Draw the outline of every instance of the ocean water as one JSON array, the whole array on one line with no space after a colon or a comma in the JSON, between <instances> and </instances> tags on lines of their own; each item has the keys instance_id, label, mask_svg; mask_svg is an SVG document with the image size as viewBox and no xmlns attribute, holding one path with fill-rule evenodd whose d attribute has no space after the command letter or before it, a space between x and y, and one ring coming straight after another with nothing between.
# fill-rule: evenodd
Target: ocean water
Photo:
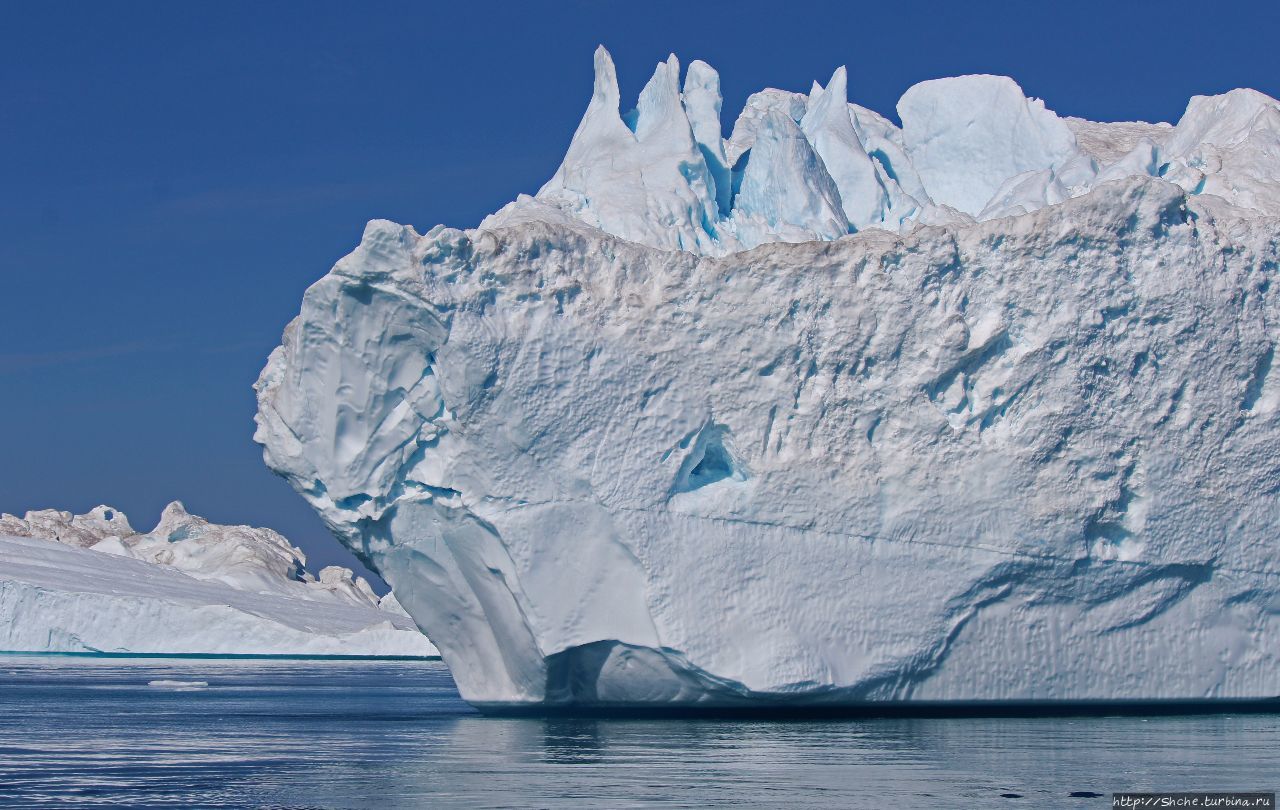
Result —
<instances>
[{"instance_id":1,"label":"ocean water","mask_svg":"<svg viewBox=\"0 0 1280 810\"><path fill-rule=\"evenodd\" d=\"M1004 808L1110 808L1112 790L1274 790L1280 787L1280 714L1145 717L798 720L483 718L462 702L440 662L398 662L0 657L0 806L275 807L287 808L736 806L749 807Z\"/></svg>"}]
</instances>

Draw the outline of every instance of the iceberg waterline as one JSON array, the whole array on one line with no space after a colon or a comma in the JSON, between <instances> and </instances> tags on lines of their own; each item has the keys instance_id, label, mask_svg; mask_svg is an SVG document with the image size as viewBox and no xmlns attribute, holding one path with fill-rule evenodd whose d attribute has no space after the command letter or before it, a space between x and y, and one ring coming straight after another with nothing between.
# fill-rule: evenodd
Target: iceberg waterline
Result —
<instances>
[{"instance_id":1,"label":"iceberg waterline","mask_svg":"<svg viewBox=\"0 0 1280 810\"><path fill-rule=\"evenodd\" d=\"M0 650L12 652L353 656L431 656L437 653L390 594L380 600L365 580L338 566L324 567L317 577L306 570L304 553L271 529L212 524L171 502L154 531L135 532L121 511L102 505L81 516L57 510L30 511L23 517L0 515Z\"/></svg>"},{"instance_id":2,"label":"iceberg waterline","mask_svg":"<svg viewBox=\"0 0 1280 810\"><path fill-rule=\"evenodd\" d=\"M769 90L752 97L728 140L720 138L718 78L695 61L680 92L675 58L659 66L632 115L621 116L611 60L599 50L592 99L561 167L536 197L522 197L471 231L370 223L358 248L311 288L258 381L258 439L268 465L289 480L347 545L382 575L440 649L465 698L479 705L749 705L828 702L1257 698L1277 695L1279 389L1271 371L1279 312L1271 284L1280 262L1280 103L1249 90L1193 99L1178 126L1063 120L1001 76L948 78L912 87L898 107L903 127L847 102L844 70L806 96Z\"/></svg>"}]
</instances>

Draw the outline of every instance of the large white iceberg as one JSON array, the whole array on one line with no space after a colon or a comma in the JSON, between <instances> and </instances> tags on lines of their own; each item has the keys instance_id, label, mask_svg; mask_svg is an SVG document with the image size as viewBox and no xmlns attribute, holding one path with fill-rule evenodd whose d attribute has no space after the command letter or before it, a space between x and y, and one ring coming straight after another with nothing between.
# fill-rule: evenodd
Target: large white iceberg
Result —
<instances>
[{"instance_id":1,"label":"large white iceberg","mask_svg":"<svg viewBox=\"0 0 1280 810\"><path fill-rule=\"evenodd\" d=\"M370 222L359 247L312 287L258 381L258 434L268 465L289 480L343 541L391 583L401 603L437 643L465 698L481 707L1257 698L1280 695L1280 384L1272 370L1280 311L1271 285L1280 264L1280 103L1249 90L1193 100L1177 126L1061 119L1006 78L979 76L921 83L898 104L902 127L847 101L844 70L806 96L772 89L752 96L727 141L720 136L718 76L704 63L691 64L681 92L675 57L659 66L632 113L622 115L611 59L598 51L594 93L562 166L536 197L521 197L471 231Z\"/></svg>"},{"instance_id":2,"label":"large white iceberg","mask_svg":"<svg viewBox=\"0 0 1280 810\"><path fill-rule=\"evenodd\" d=\"M432 656L438 653L390 594L380 600L365 580L344 567L328 566L314 576L305 569L305 554L272 529L212 524L172 502L164 511L158 526L149 533L135 532L123 512L102 505L81 516L58 510L30 511L23 518L0 514L0 652L70 652L383 656Z\"/></svg>"}]
</instances>

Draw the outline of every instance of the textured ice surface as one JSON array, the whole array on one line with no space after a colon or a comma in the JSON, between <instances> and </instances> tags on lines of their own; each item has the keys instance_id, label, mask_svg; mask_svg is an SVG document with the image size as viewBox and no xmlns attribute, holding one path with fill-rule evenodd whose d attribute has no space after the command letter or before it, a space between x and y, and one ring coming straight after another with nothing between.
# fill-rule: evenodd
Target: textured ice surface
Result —
<instances>
[{"instance_id":1,"label":"textured ice surface","mask_svg":"<svg viewBox=\"0 0 1280 810\"><path fill-rule=\"evenodd\" d=\"M145 534L134 532L123 512L103 505L82 516L56 510L29 511L24 517L0 514L0 651L359 655L435 655L436 651L389 594L380 601L366 581L345 568L328 566L316 577L305 570L305 555L274 530L212 524L170 503L154 531Z\"/></svg>"},{"instance_id":2,"label":"textured ice surface","mask_svg":"<svg viewBox=\"0 0 1280 810\"><path fill-rule=\"evenodd\" d=\"M923 83L902 99L903 128L844 100L844 72L810 96L771 90L754 95L722 148L733 188L726 214L710 111L718 106L714 73L699 64L678 95L675 60L660 65L633 115L620 116L612 62L597 52L595 94L562 167L536 198L522 197L471 231L370 222L359 247L312 287L259 380L258 434L268 464L291 482L342 540L388 579L402 604L439 646L465 698L479 704L748 703L926 700L1059 700L1254 697L1278 695L1280 387L1272 371L1279 314L1272 282L1280 262L1276 101L1246 90L1194 101L1177 127L1062 120L1003 77L966 77Z\"/></svg>"}]
</instances>

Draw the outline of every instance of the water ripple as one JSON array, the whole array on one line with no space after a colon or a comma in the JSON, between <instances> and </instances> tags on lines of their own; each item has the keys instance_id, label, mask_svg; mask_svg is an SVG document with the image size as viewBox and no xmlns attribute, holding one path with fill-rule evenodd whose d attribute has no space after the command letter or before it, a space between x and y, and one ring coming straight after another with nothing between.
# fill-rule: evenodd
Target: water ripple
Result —
<instances>
[{"instance_id":1,"label":"water ripple","mask_svg":"<svg viewBox=\"0 0 1280 810\"><path fill-rule=\"evenodd\" d=\"M1162 717L811 720L762 722L697 719L483 718L461 701L444 666L436 662L218 661L12 658L0 660L0 803L32 807L80 806L334 808L452 806L663 807L1106 807L1114 790L1274 790L1280 774L1280 717L1269 715ZM209 687L190 691L148 687L154 680L207 681ZM1070 792L1098 793L1099 797L1069 797Z\"/></svg>"}]
</instances>

